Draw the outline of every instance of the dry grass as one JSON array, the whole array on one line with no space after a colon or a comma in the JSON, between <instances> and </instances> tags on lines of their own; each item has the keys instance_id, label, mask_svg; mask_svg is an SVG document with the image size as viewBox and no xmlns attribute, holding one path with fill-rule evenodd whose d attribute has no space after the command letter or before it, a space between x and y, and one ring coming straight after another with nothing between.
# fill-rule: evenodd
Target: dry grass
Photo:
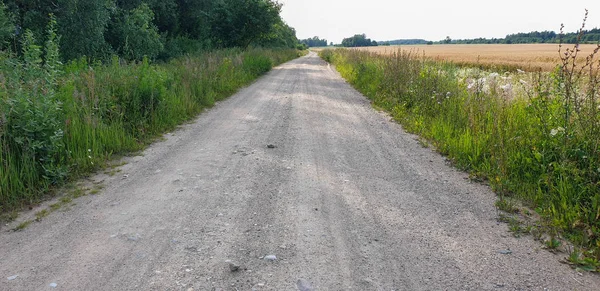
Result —
<instances>
[{"instance_id":1,"label":"dry grass","mask_svg":"<svg viewBox=\"0 0 600 291\"><path fill-rule=\"evenodd\" d=\"M386 46L362 48L352 48L355 49L364 50L384 54L392 54L400 50L398 49L411 51L417 55L423 55L430 59L450 61L458 64L479 65L504 69L519 69L527 71L535 71L539 70L548 71L552 70L560 61L558 50L558 44L516 44L512 45L502 44L495 44L489 45L485 44L465 45L451 44L453 45L416 45L394 46ZM588 56L596 47L596 45L580 45L581 56ZM563 48L571 48L574 46L566 44ZM586 57L582 58L582 62Z\"/></svg>"}]
</instances>

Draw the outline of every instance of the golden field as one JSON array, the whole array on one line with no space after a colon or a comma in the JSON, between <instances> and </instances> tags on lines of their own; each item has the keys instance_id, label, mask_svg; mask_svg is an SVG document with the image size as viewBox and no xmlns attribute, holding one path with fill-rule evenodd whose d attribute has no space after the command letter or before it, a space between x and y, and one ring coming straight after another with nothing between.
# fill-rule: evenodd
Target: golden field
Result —
<instances>
[{"instance_id":1,"label":"golden field","mask_svg":"<svg viewBox=\"0 0 600 291\"><path fill-rule=\"evenodd\" d=\"M558 49L558 44L457 44L451 44L449 45L419 45L387 46L356 48L351 49L365 50L383 54L392 54L398 52L398 50L409 51L420 57L424 56L431 59L438 60L445 60L461 64L480 65L487 67L495 67L501 69L519 69L527 71L535 71L539 70L548 71L552 70L560 61ZM584 62L586 56L593 52L597 45L580 45L581 52L578 59ZM563 44L563 50L569 48L573 49L573 44Z\"/></svg>"}]
</instances>

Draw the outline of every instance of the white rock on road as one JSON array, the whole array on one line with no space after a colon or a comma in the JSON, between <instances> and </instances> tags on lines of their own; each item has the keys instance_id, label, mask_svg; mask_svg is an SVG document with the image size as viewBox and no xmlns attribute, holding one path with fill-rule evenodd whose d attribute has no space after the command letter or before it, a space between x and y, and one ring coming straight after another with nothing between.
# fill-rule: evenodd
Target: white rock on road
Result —
<instances>
[{"instance_id":1,"label":"white rock on road","mask_svg":"<svg viewBox=\"0 0 600 291\"><path fill-rule=\"evenodd\" d=\"M421 145L384 114L374 110L368 101L350 86L327 64L312 54L275 68L250 86L205 112L196 120L151 146L141 156L126 158L122 176L105 177L103 193L79 198L67 211L54 213L20 232L0 231L0 274L9 279L0 281L0 290L46 290L49 282L61 282L56 289L67 290L253 290L459 290L515 290L598 290L600 281L597 275L586 273L580 276L567 265L558 262L565 256L537 250L541 245L527 237L515 238L507 234L507 226L496 222L495 195L486 186L468 182L467 175L448 167L442 157ZM223 262L224 258L235 258L235 266L244 266L234 273ZM275 250L278 260L272 263L257 259ZM253 152L251 158L231 152ZM512 254L501 254L498 250L510 250ZM19 274L18 280L9 280L15 274Z\"/></svg>"}]
</instances>

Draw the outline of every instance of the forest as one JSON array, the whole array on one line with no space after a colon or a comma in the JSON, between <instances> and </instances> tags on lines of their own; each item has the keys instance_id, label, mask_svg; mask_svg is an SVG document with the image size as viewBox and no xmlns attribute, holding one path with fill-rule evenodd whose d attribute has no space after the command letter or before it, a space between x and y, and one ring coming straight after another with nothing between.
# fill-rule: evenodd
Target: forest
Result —
<instances>
[{"instance_id":1,"label":"forest","mask_svg":"<svg viewBox=\"0 0 600 291\"><path fill-rule=\"evenodd\" d=\"M93 172L106 168L114 158L141 150L165 132L171 130L252 82L275 66L300 56L295 30L286 24L280 17L281 4L267 0L6 0L0 4L0 222L10 221L18 210L37 203L63 186ZM83 195L78 193L64 201Z\"/></svg>"},{"instance_id":2,"label":"forest","mask_svg":"<svg viewBox=\"0 0 600 291\"><path fill-rule=\"evenodd\" d=\"M51 15L55 16L60 40L60 54L63 60L77 59L84 56L91 60L108 60L113 54L127 60L140 60L145 56L151 59L166 59L194 51L236 47L245 48L252 46L273 48L277 47L294 48L298 42L294 30L280 18L281 4L270 0L93 0L5 0L0 6L0 49L21 53L21 40L26 31L32 31L34 39L41 42Z\"/></svg>"},{"instance_id":3,"label":"forest","mask_svg":"<svg viewBox=\"0 0 600 291\"><path fill-rule=\"evenodd\" d=\"M590 43L594 44L600 42L600 29L594 27L594 29L582 31L581 39L578 40L579 33L574 32L561 34L553 31L541 31L543 32L536 31L525 33L520 33L510 34L503 38L487 38L465 39L451 40L448 43L448 39L439 41L438 43L467 44L518 44L541 43L557 43L561 42L570 44L579 43L583 44Z\"/></svg>"}]
</instances>

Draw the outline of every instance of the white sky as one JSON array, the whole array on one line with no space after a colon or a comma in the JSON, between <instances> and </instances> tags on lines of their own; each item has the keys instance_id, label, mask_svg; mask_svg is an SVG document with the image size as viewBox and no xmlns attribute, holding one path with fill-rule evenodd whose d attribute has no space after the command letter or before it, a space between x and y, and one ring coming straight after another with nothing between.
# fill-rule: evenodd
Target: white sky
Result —
<instances>
[{"instance_id":1,"label":"white sky","mask_svg":"<svg viewBox=\"0 0 600 291\"><path fill-rule=\"evenodd\" d=\"M436 0L413 0L409 1L377 0L360 1L352 0L277 0L283 4L282 17L288 24L296 29L298 38L302 39L317 36L339 44L343 38L365 32L367 37L378 41L417 38L436 41L449 36L453 39L467 39L480 37L491 38L502 38L512 33L549 30L559 32L561 23L565 23L565 32L573 32L579 29L586 8L590 11L586 28L600 27L600 0L546 0L498 0L450 0L446 1Z\"/></svg>"}]
</instances>

